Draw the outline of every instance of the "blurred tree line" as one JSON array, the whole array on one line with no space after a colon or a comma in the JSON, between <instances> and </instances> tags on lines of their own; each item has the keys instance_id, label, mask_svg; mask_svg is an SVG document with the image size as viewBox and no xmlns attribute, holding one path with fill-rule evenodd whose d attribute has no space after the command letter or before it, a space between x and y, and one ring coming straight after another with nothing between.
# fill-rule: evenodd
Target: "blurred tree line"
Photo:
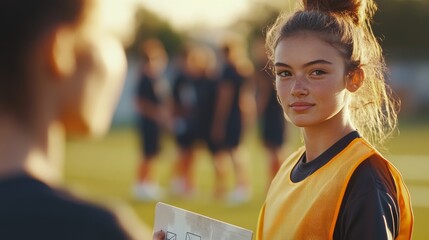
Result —
<instances>
[{"instance_id":1,"label":"blurred tree line","mask_svg":"<svg viewBox=\"0 0 429 240\"><path fill-rule=\"evenodd\" d=\"M375 35L379 38L385 52L386 58L402 58L425 59L429 59L429 0L376 0L379 8L374 18L373 28ZM249 10L249 14L238 19L230 28L233 30L244 32L248 35L249 39L256 37L262 37L267 27L272 24L280 12L294 9L294 3L299 1L289 0L279 0L265 1L255 0L250 3ZM135 41L128 51L131 53L137 53L139 43L145 39L152 37L156 37L164 43L169 54L175 54L180 48L187 36L187 32L179 32L172 28L165 20L161 19L156 15L142 8L137 16L138 26Z\"/></svg>"},{"instance_id":2,"label":"blurred tree line","mask_svg":"<svg viewBox=\"0 0 429 240\"><path fill-rule=\"evenodd\" d=\"M376 35L381 38L383 47L387 58L422 58L429 59L429 0L377 0L379 8L374 20L374 31Z\"/></svg>"},{"instance_id":3,"label":"blurred tree line","mask_svg":"<svg viewBox=\"0 0 429 240\"><path fill-rule=\"evenodd\" d=\"M137 23L135 37L133 44L129 48L127 52L132 55L136 55L139 51L139 47L142 42L150 38L156 38L160 40L164 45L169 55L177 53L184 39L184 33L181 33L174 30L168 22L162 19L155 14L141 7L138 11L136 18Z\"/></svg>"}]
</instances>

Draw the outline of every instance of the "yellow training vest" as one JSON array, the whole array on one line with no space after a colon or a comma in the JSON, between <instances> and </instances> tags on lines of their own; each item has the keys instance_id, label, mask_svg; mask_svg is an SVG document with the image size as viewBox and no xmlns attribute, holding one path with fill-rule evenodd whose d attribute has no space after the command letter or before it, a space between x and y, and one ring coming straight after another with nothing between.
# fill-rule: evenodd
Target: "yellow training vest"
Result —
<instances>
[{"instance_id":1,"label":"yellow training vest","mask_svg":"<svg viewBox=\"0 0 429 240\"><path fill-rule=\"evenodd\" d=\"M336 156L314 173L298 183L294 183L289 179L293 168L306 149L301 148L287 159L272 182L265 202L261 210L258 223L256 238L258 240L303 239L307 240L320 239L332 239L342 200L351 176L358 166L369 157L375 154L382 161L386 161L394 180L397 192L396 198L400 214L398 239L411 239L413 223L413 216L409 194L400 174L393 165L386 160L369 144L361 138L356 138Z\"/></svg>"}]
</instances>

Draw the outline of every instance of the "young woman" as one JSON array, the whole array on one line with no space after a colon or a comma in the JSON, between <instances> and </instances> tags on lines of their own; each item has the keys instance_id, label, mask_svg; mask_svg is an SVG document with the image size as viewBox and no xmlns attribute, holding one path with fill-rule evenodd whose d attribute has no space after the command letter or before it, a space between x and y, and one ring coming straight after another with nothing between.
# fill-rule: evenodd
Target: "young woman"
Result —
<instances>
[{"instance_id":1,"label":"young woman","mask_svg":"<svg viewBox=\"0 0 429 240\"><path fill-rule=\"evenodd\" d=\"M382 143L396 127L396 109L383 78L384 63L380 47L371 31L370 22L376 8L372 0L305 0L303 4L303 8L288 16L280 16L267 35L267 48L273 64L279 101L288 120L302 129L304 145L284 162L272 183L259 217L257 239L410 239L412 234L413 218L409 194L399 172L373 147L374 143Z\"/></svg>"},{"instance_id":2,"label":"young woman","mask_svg":"<svg viewBox=\"0 0 429 240\"><path fill-rule=\"evenodd\" d=\"M131 26L132 13L126 7L128 1L92 0L43 0L35 1L16 0L0 2L0 27L2 34L0 41L0 215L0 239L151 239L151 233L140 227L135 228L135 223L128 218L124 222L122 216L73 196L69 193L58 188L61 178L62 147L66 134L93 135L102 134L108 129L116 102L122 87L126 65L126 60L122 43L128 38L124 26ZM110 14L113 9L116 14Z\"/></svg>"}]
</instances>

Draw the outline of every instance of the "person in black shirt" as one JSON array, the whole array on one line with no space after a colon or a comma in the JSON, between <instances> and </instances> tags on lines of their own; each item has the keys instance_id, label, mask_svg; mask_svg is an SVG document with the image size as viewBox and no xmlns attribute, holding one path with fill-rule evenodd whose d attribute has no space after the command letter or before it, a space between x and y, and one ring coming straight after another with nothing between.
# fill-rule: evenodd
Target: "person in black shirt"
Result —
<instances>
[{"instance_id":1,"label":"person in black shirt","mask_svg":"<svg viewBox=\"0 0 429 240\"><path fill-rule=\"evenodd\" d=\"M236 203L241 203L249 200L251 194L244 161L240 155L239 147L243 130L243 122L248 119L243 119L243 97L246 81L253 71L253 67L245 52L244 42L238 37L226 38L221 48L222 64L221 71L218 84L213 123L211 129L210 135L213 143L213 147L217 178L216 195L219 198L225 197L226 190L225 175L225 161L226 157L230 158L233 164L236 181L236 185L232 191L226 197L228 201Z\"/></svg>"},{"instance_id":2,"label":"person in black shirt","mask_svg":"<svg viewBox=\"0 0 429 240\"><path fill-rule=\"evenodd\" d=\"M123 46L131 39L131 29L122 26L132 26L133 14L129 1L93 0L41 0L37 1L15 0L0 2L0 30L2 34L0 41L0 216L0 239L34 239L38 240L77 239L83 240L106 239L151 239L151 234L141 225L130 218L124 219L124 211L120 214L108 208L93 204L77 197L65 190L60 190L61 176L62 149L66 135L94 136L104 134L110 125L113 112L123 84L126 67L126 60ZM112 10L122 15L118 18L117 14L110 14Z\"/></svg>"},{"instance_id":3,"label":"person in black shirt","mask_svg":"<svg viewBox=\"0 0 429 240\"><path fill-rule=\"evenodd\" d=\"M176 141L179 148L179 154L176 168L176 175L172 180L172 192L179 195L187 196L194 193L194 182L192 178L192 166L194 159L194 149L198 147L198 143L203 143L208 147L209 151L213 152L213 144L210 137L210 133L214 111L216 97L217 83L214 79L214 74L216 58L213 50L206 45L193 43L188 45L182 59L181 66L173 84L174 110L175 127Z\"/></svg>"},{"instance_id":4,"label":"person in black shirt","mask_svg":"<svg viewBox=\"0 0 429 240\"><path fill-rule=\"evenodd\" d=\"M281 153L286 151L285 140L285 135L286 123L283 116L283 111L277 99L277 94L273 84L274 77L267 68L268 59L265 51L263 39L257 38L253 40L252 46L253 60L255 66L255 70L252 76L252 80L255 86L255 90L256 108L257 110L260 129L260 136L267 151L269 159L269 172L268 185L277 172L281 164Z\"/></svg>"},{"instance_id":5,"label":"person in black shirt","mask_svg":"<svg viewBox=\"0 0 429 240\"><path fill-rule=\"evenodd\" d=\"M168 125L170 118L169 110L165 105L164 92L163 77L165 69L167 65L168 58L163 45L158 39L147 39L141 45L141 72L137 84L137 88L135 100L136 105L138 133L140 142L140 157L137 172L137 180L133 190L136 198L143 201L148 201L159 200L163 198L164 192L152 176L153 163L160 150L160 146L161 128Z\"/></svg>"}]
</instances>

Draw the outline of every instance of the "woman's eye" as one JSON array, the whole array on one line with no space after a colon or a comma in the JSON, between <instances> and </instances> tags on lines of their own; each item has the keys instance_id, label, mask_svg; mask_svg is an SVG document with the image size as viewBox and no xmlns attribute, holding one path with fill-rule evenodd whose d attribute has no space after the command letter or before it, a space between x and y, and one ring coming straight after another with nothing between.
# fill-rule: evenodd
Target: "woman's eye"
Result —
<instances>
[{"instance_id":1,"label":"woman's eye","mask_svg":"<svg viewBox=\"0 0 429 240\"><path fill-rule=\"evenodd\" d=\"M277 76L282 77L288 77L293 75L288 71L278 71L276 74Z\"/></svg>"},{"instance_id":2,"label":"woman's eye","mask_svg":"<svg viewBox=\"0 0 429 240\"><path fill-rule=\"evenodd\" d=\"M322 76L320 75L326 74L326 72L322 70L316 70L312 72L311 75L318 76Z\"/></svg>"}]
</instances>

